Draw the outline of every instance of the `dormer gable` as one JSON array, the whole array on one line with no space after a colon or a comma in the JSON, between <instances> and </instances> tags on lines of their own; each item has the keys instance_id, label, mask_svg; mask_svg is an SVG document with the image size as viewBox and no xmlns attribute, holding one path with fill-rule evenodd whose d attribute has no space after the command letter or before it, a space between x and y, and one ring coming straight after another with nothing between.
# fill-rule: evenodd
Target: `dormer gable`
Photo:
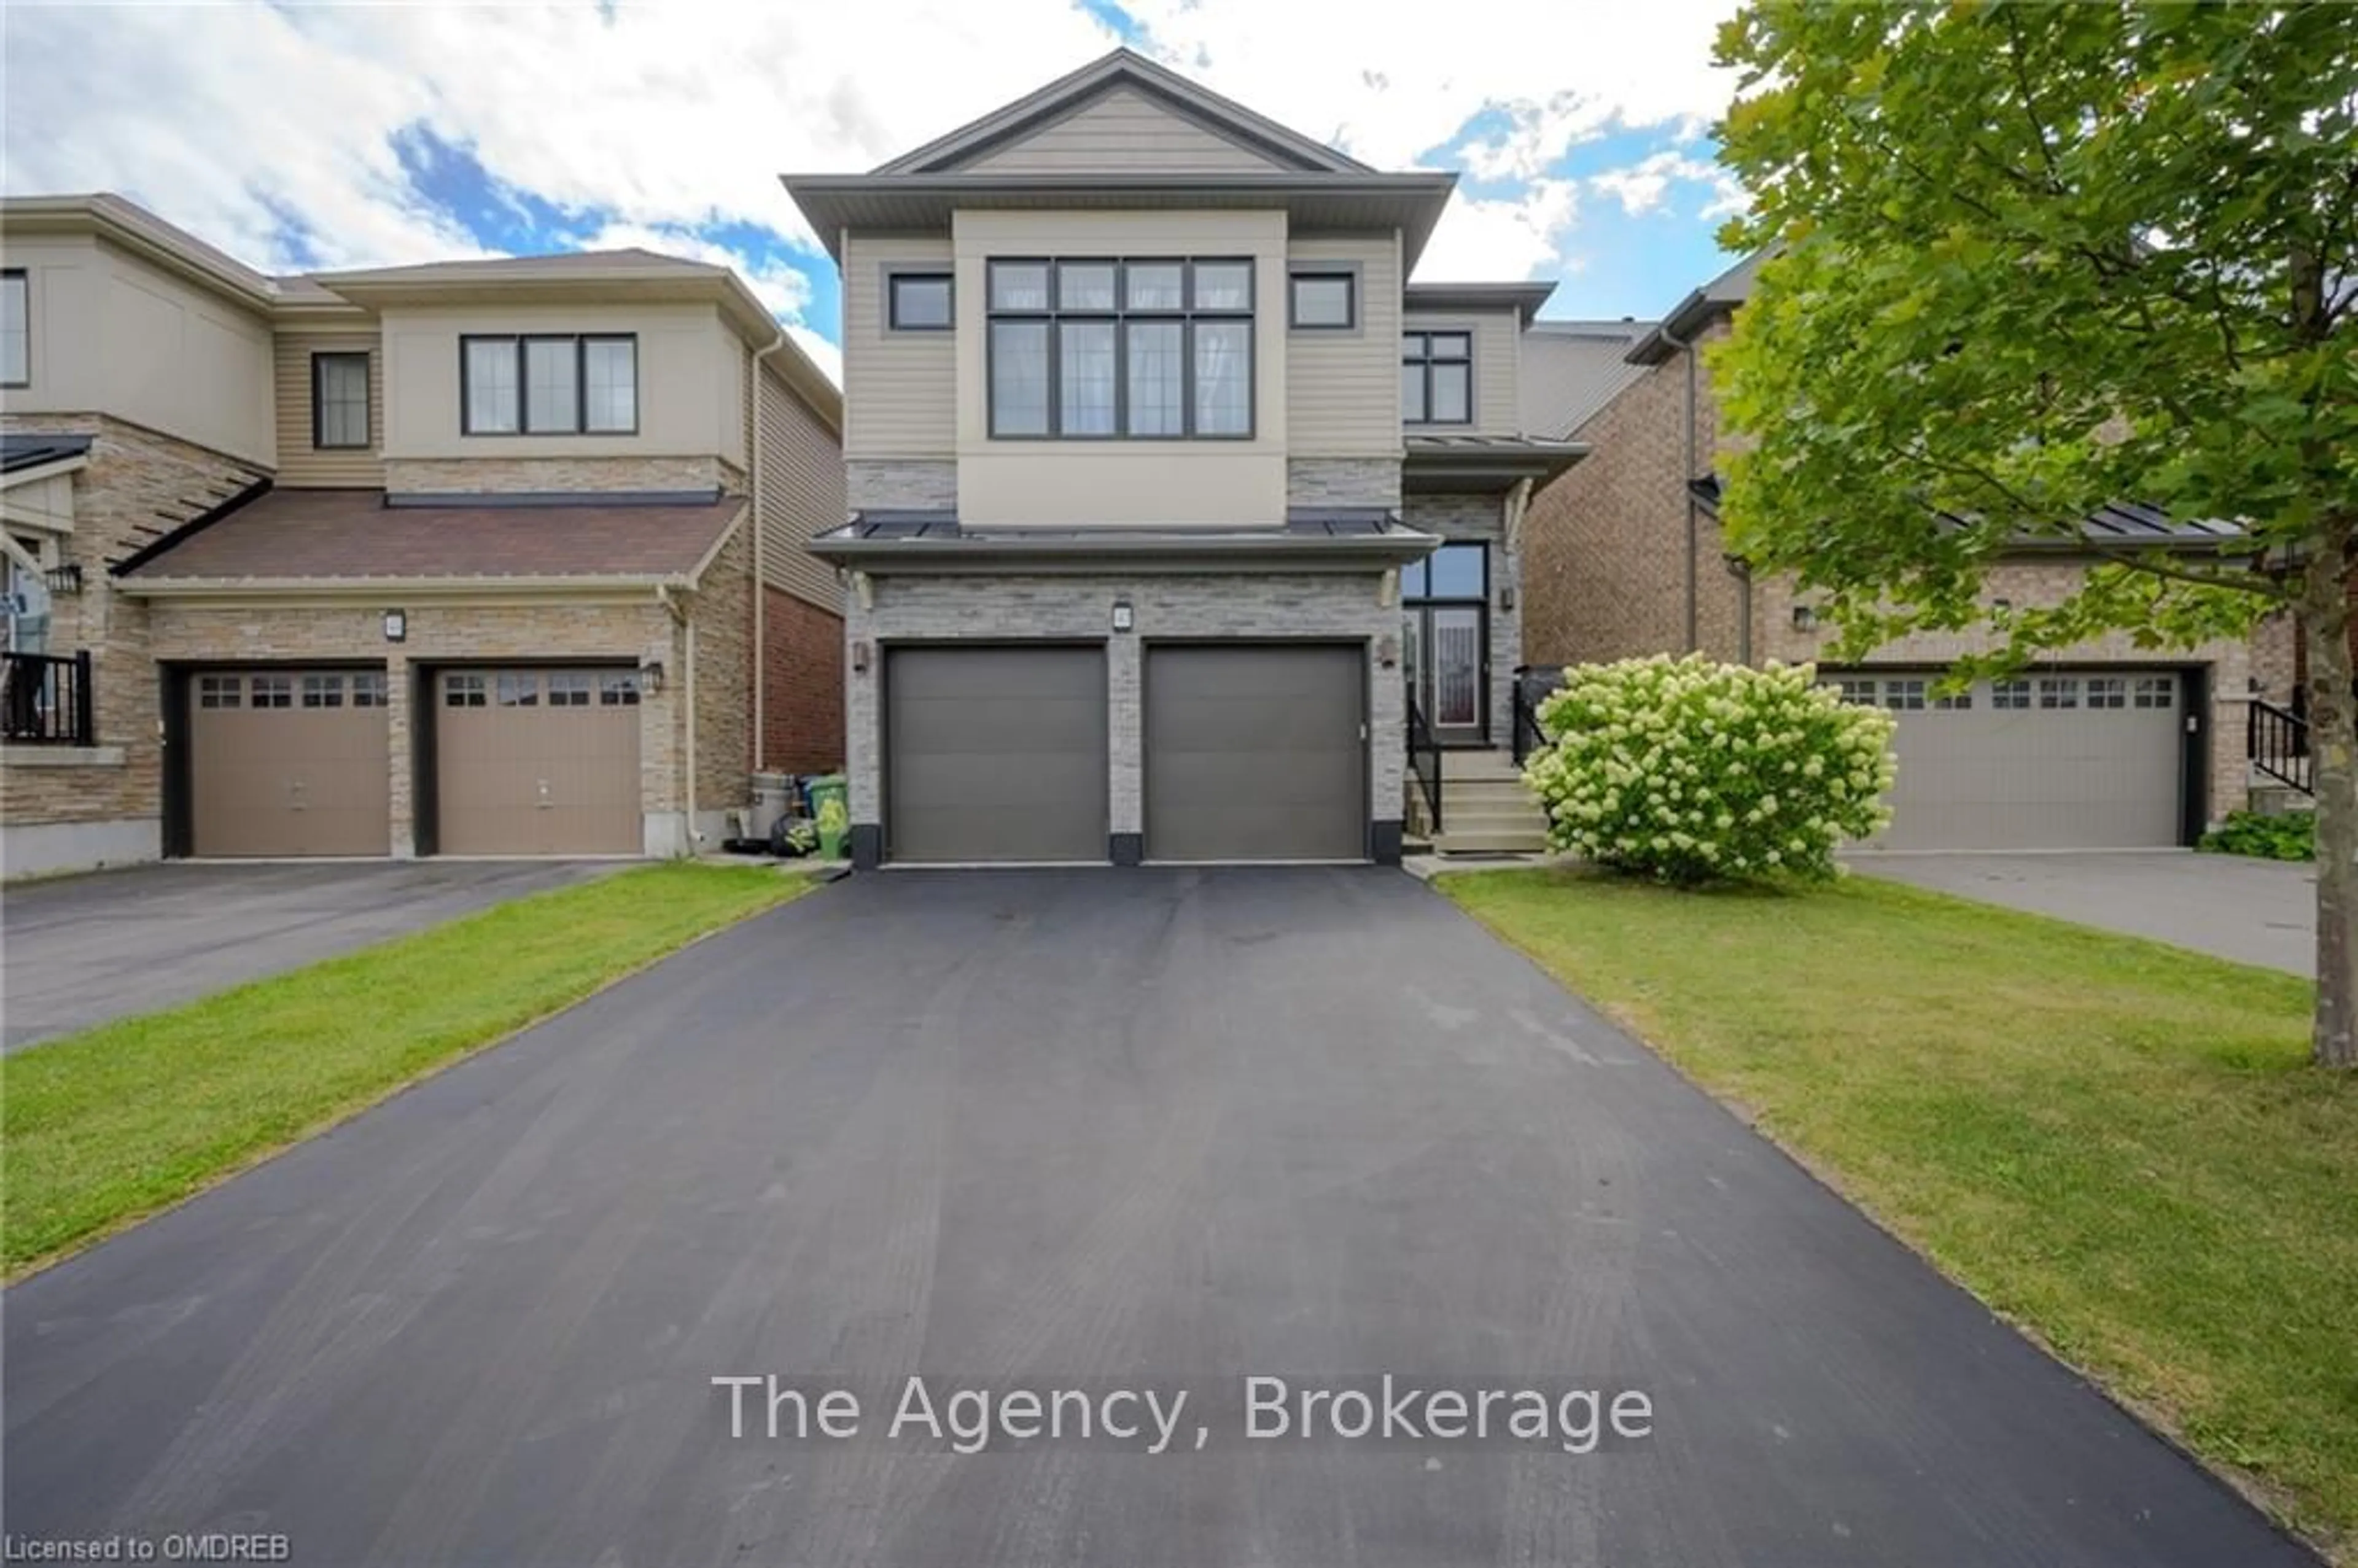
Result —
<instances>
[{"instance_id":1,"label":"dormer gable","mask_svg":"<svg viewBox=\"0 0 2358 1568\"><path fill-rule=\"evenodd\" d=\"M1097 173L1234 174L1345 174L1371 172L1367 166L1206 90L1125 48L873 170L878 175L947 174L1067 175Z\"/></svg>"}]
</instances>

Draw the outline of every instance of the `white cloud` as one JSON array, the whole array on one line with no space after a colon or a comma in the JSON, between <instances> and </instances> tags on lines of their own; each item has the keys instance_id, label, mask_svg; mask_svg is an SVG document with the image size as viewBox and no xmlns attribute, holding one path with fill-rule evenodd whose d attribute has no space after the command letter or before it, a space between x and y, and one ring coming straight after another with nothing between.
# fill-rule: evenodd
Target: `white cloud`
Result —
<instances>
[{"instance_id":1,"label":"white cloud","mask_svg":"<svg viewBox=\"0 0 2358 1568\"><path fill-rule=\"evenodd\" d=\"M810 297L799 272L828 265L774 178L780 170L853 170L871 166L1036 87L1112 47L1114 36L1070 0L865 0L839 6L674 4L599 10L568 4L285 7L0 5L7 87L0 187L14 191L116 189L259 266L351 266L436 259L478 249L466 226L415 192L394 149L403 128L417 124L470 151L499 182L568 211L599 212L682 249L682 237L719 223L752 224L803 249L792 266L730 257L774 306L792 315ZM1126 5L1176 67L1265 114L1381 167L1408 167L1487 110L1506 124L1466 150L1478 178L1533 184L1453 205L1428 267L1491 277L1547 267L1574 213L1571 189L1538 178L1566 148L1610 125L1697 124L1724 108L1730 84L1708 64L1711 28L1733 0L1659 0L1641 8L1548 0L1461 0L1439 27L1429 11L1243 0L1138 0Z\"/></svg>"},{"instance_id":2,"label":"white cloud","mask_svg":"<svg viewBox=\"0 0 2358 1568\"><path fill-rule=\"evenodd\" d=\"M1718 172L1714 165L1687 157L1672 149L1653 153L1634 165L1591 177L1588 183L1595 191L1618 200L1626 213L1638 216L1660 205L1672 181L1710 180Z\"/></svg>"},{"instance_id":3,"label":"white cloud","mask_svg":"<svg viewBox=\"0 0 2358 1568\"><path fill-rule=\"evenodd\" d=\"M1455 195L1416 268L1419 277L1453 281L1519 281L1557 270L1563 240L1572 228L1577 212L1575 187L1568 180L1535 180L1526 195L1514 199L1472 199L1461 192Z\"/></svg>"}]
</instances>

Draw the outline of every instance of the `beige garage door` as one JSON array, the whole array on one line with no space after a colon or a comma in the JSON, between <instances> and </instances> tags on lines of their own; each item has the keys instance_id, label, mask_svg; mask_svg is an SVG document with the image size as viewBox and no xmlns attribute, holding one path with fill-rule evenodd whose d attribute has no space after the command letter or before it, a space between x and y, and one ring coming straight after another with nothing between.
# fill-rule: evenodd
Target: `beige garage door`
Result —
<instances>
[{"instance_id":1,"label":"beige garage door","mask_svg":"<svg viewBox=\"0 0 2358 1568\"><path fill-rule=\"evenodd\" d=\"M2168 670L2064 670L2037 672L2006 683L1978 683L1955 697L1934 697L1935 676L1830 671L1848 698L1891 708L1898 721L1893 745L1898 763L1891 827L1870 847L1895 849L2091 849L2169 847L2180 843L2181 752L2186 697L2180 675Z\"/></svg>"},{"instance_id":2,"label":"beige garage door","mask_svg":"<svg viewBox=\"0 0 2358 1568\"><path fill-rule=\"evenodd\" d=\"M191 851L198 856L233 857L339 855L380 856L389 853L389 759L384 671L276 670L197 672L191 676L189 723Z\"/></svg>"},{"instance_id":3,"label":"beige garage door","mask_svg":"<svg viewBox=\"0 0 2358 1568\"><path fill-rule=\"evenodd\" d=\"M507 668L440 672L434 680L438 850L448 855L640 854L644 843L639 772L639 688L636 672L626 668Z\"/></svg>"}]
</instances>

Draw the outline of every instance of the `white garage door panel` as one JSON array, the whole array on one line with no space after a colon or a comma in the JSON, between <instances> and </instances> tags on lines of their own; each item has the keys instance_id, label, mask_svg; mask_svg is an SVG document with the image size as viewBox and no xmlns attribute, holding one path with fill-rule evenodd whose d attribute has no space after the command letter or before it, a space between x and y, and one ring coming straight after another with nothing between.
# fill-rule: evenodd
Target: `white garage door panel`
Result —
<instances>
[{"instance_id":1,"label":"white garage door panel","mask_svg":"<svg viewBox=\"0 0 2358 1568\"><path fill-rule=\"evenodd\" d=\"M2174 672L2149 670L2043 671L1999 687L1978 682L1955 707L1936 707L1931 677L1829 672L1855 702L1871 700L1894 711L1898 776L1892 795L1893 822L1869 847L1894 849L2096 849L2168 847L2180 843L2184 683Z\"/></svg>"}]
</instances>

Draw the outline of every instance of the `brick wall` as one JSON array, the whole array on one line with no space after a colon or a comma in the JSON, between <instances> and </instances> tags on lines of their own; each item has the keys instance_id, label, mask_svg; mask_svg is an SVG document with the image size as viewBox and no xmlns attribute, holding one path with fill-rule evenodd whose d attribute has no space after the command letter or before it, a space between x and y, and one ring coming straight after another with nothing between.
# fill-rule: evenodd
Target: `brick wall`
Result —
<instances>
[{"instance_id":1,"label":"brick wall","mask_svg":"<svg viewBox=\"0 0 2358 1568\"><path fill-rule=\"evenodd\" d=\"M1685 583L1680 563L1686 538L1685 366L1682 355L1646 372L1573 434L1592 452L1532 498L1522 527L1523 662L1549 665L1574 665L1685 648ZM1708 395L1698 401L1698 452L1709 454Z\"/></svg>"},{"instance_id":2,"label":"brick wall","mask_svg":"<svg viewBox=\"0 0 2358 1568\"><path fill-rule=\"evenodd\" d=\"M844 635L842 616L830 614L794 594L773 588L766 590L763 633L764 729L763 765L767 770L800 773L834 772L845 762Z\"/></svg>"},{"instance_id":3,"label":"brick wall","mask_svg":"<svg viewBox=\"0 0 2358 1568\"><path fill-rule=\"evenodd\" d=\"M752 683L753 678L752 523L748 520L737 525L705 572L691 605L697 639L696 794L698 812L728 810L750 805L752 756Z\"/></svg>"}]
</instances>

